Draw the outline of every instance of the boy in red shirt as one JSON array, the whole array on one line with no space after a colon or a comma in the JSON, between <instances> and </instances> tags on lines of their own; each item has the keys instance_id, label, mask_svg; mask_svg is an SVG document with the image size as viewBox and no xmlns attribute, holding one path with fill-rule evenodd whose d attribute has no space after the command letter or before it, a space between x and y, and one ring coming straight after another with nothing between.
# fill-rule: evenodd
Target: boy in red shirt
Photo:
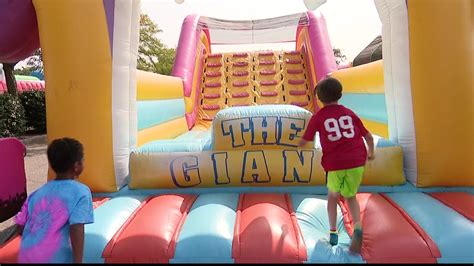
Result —
<instances>
[{"instance_id":1,"label":"boy in red shirt","mask_svg":"<svg viewBox=\"0 0 474 266\"><path fill-rule=\"evenodd\" d=\"M316 93L323 106L318 112L311 117L306 131L298 146L304 146L307 141L311 141L315 138L315 133L319 132L321 145L323 154L321 163L326 172L328 192L328 203L327 207L330 227L330 241L331 245L337 245L338 241L338 235L336 227L337 211L337 203L341 194L346 199L349 209L354 221L354 229L352 241L349 250L352 252L360 253L362 242L362 230L360 220L360 212L359 205L355 197L362 179L365 164L367 159L374 159L374 144L372 135L364 126L359 117L352 111L337 102L342 96L342 85L337 79L331 78L326 78L318 83L316 87ZM368 145L368 152L365 146L363 139L365 139Z\"/></svg>"}]
</instances>

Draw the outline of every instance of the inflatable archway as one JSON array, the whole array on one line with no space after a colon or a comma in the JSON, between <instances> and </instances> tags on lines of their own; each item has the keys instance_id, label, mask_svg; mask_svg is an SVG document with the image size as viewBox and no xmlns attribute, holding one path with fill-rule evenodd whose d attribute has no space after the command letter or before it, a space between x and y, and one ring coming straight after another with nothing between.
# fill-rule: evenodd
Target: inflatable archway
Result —
<instances>
[{"instance_id":1,"label":"inflatable archway","mask_svg":"<svg viewBox=\"0 0 474 266\"><path fill-rule=\"evenodd\" d=\"M86 227L85 262L451 262L473 262L474 212L471 205L474 181L472 121L472 97L471 0L444 1L375 0L383 26L383 61L337 70L323 16L316 11L269 19L248 21L235 28L235 22L189 14L183 23L172 77L136 71L138 36L139 1L125 0L81 1L33 0L45 64L48 134L49 140L65 136L75 137L85 144L87 168L79 180L88 185L96 195L95 223ZM307 147L297 149L295 143L303 132L311 112L317 112L320 105L313 95L313 86L327 74L342 80L345 90L341 102L355 110L371 130L384 138L378 138L375 161L367 165L361 190L357 197L360 204L365 237L361 256L348 254L347 248L352 230L351 218L344 202L340 203L339 228L342 245L332 248L323 240L328 230L325 195L323 171L319 165L320 152L317 139ZM244 53L212 53L212 44L225 42L222 24L239 34L239 30L277 42L295 41L294 51L255 51ZM11 255L16 241L0 250Z\"/></svg>"}]
</instances>

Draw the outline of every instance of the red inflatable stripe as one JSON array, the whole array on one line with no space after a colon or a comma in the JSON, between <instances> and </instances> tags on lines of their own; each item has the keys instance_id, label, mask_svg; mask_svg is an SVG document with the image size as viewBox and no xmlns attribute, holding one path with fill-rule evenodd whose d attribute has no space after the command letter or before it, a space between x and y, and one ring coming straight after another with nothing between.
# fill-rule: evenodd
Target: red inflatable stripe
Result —
<instances>
[{"instance_id":1,"label":"red inflatable stripe","mask_svg":"<svg viewBox=\"0 0 474 266\"><path fill-rule=\"evenodd\" d=\"M276 71L274 70L264 70L260 71L260 74L263 75L272 75L276 74Z\"/></svg>"},{"instance_id":2,"label":"red inflatable stripe","mask_svg":"<svg viewBox=\"0 0 474 266\"><path fill-rule=\"evenodd\" d=\"M288 55L299 55L300 53L300 51L285 51L284 53Z\"/></svg>"},{"instance_id":3,"label":"red inflatable stripe","mask_svg":"<svg viewBox=\"0 0 474 266\"><path fill-rule=\"evenodd\" d=\"M276 96L279 94L275 91L262 91L261 94L261 96L267 97L271 97Z\"/></svg>"},{"instance_id":4,"label":"red inflatable stripe","mask_svg":"<svg viewBox=\"0 0 474 266\"><path fill-rule=\"evenodd\" d=\"M286 63L289 64L301 64L302 62L302 60L298 59L286 59Z\"/></svg>"},{"instance_id":5,"label":"red inflatable stripe","mask_svg":"<svg viewBox=\"0 0 474 266\"><path fill-rule=\"evenodd\" d=\"M275 61L273 60L269 60L271 61L259 61L259 65L271 65L275 64Z\"/></svg>"},{"instance_id":6,"label":"red inflatable stripe","mask_svg":"<svg viewBox=\"0 0 474 266\"><path fill-rule=\"evenodd\" d=\"M217 93L213 94L204 94L203 97L207 99L211 99L220 98L221 96L221 94Z\"/></svg>"},{"instance_id":7,"label":"red inflatable stripe","mask_svg":"<svg viewBox=\"0 0 474 266\"><path fill-rule=\"evenodd\" d=\"M305 80L295 80L289 79L288 82L288 84L294 85L298 85L306 83L305 82Z\"/></svg>"},{"instance_id":8,"label":"red inflatable stripe","mask_svg":"<svg viewBox=\"0 0 474 266\"><path fill-rule=\"evenodd\" d=\"M237 82L233 82L232 85L235 87L244 87L249 85L249 82L248 81L244 81L240 82L236 81Z\"/></svg>"},{"instance_id":9,"label":"red inflatable stripe","mask_svg":"<svg viewBox=\"0 0 474 266\"><path fill-rule=\"evenodd\" d=\"M197 197L196 195L160 195L149 199L136 210L108 244L103 253L106 263L123 263L127 262L142 263L168 263L170 258L173 258L176 245L177 238L189 210Z\"/></svg>"},{"instance_id":10,"label":"red inflatable stripe","mask_svg":"<svg viewBox=\"0 0 474 266\"><path fill-rule=\"evenodd\" d=\"M232 93L232 97L235 98L244 98L249 96L249 93L247 92L239 92L235 93Z\"/></svg>"},{"instance_id":11,"label":"red inflatable stripe","mask_svg":"<svg viewBox=\"0 0 474 266\"><path fill-rule=\"evenodd\" d=\"M216 104L214 105L204 105L202 106L203 110L216 110L220 109L220 106Z\"/></svg>"},{"instance_id":12,"label":"red inflatable stripe","mask_svg":"<svg viewBox=\"0 0 474 266\"><path fill-rule=\"evenodd\" d=\"M262 81L261 80L260 85L265 86L269 86L278 84L277 83L277 81L275 80L271 80L273 81Z\"/></svg>"},{"instance_id":13,"label":"red inflatable stripe","mask_svg":"<svg viewBox=\"0 0 474 266\"><path fill-rule=\"evenodd\" d=\"M288 69L287 72L289 74L302 74L303 72L303 70L301 69Z\"/></svg>"},{"instance_id":14,"label":"red inflatable stripe","mask_svg":"<svg viewBox=\"0 0 474 266\"><path fill-rule=\"evenodd\" d=\"M274 52L272 51L267 51L263 52L259 52L260 57L261 56L265 56L274 55Z\"/></svg>"},{"instance_id":15,"label":"red inflatable stripe","mask_svg":"<svg viewBox=\"0 0 474 266\"><path fill-rule=\"evenodd\" d=\"M217 58L220 57L218 58L222 57L222 54L218 53L219 54L210 54L209 53L208 58Z\"/></svg>"},{"instance_id":16,"label":"red inflatable stripe","mask_svg":"<svg viewBox=\"0 0 474 266\"><path fill-rule=\"evenodd\" d=\"M206 82L205 85L205 87L212 87L210 88L221 87L222 85L222 84L218 82Z\"/></svg>"},{"instance_id":17,"label":"red inflatable stripe","mask_svg":"<svg viewBox=\"0 0 474 266\"><path fill-rule=\"evenodd\" d=\"M302 90L290 90L289 93L291 95L306 95L306 91Z\"/></svg>"},{"instance_id":18,"label":"red inflatable stripe","mask_svg":"<svg viewBox=\"0 0 474 266\"><path fill-rule=\"evenodd\" d=\"M279 194L245 194L240 196L237 213L233 244L233 257L236 263L301 263L307 260L306 248L302 239L300 230L294 212L291 208L291 203L287 195Z\"/></svg>"},{"instance_id":19,"label":"red inflatable stripe","mask_svg":"<svg viewBox=\"0 0 474 266\"><path fill-rule=\"evenodd\" d=\"M233 57L239 57L240 58L249 56L248 55L248 53L235 53L234 52Z\"/></svg>"},{"instance_id":20,"label":"red inflatable stripe","mask_svg":"<svg viewBox=\"0 0 474 266\"><path fill-rule=\"evenodd\" d=\"M221 67L222 65L222 63L218 62L219 63L215 63L209 62L211 63L207 63L207 67Z\"/></svg>"},{"instance_id":21,"label":"red inflatable stripe","mask_svg":"<svg viewBox=\"0 0 474 266\"><path fill-rule=\"evenodd\" d=\"M415 227L411 221L407 220L406 216L400 214L400 210L382 196L378 194L364 193L357 193L356 198L359 203L360 209L362 226L364 234L361 255L368 263L406 263L410 262L421 263L436 263L436 259L439 255L431 245L427 243L427 238L420 234L420 229ZM353 231L352 224L352 219L347 206L347 202L341 201L340 203L347 231L351 236Z\"/></svg>"},{"instance_id":22,"label":"red inflatable stripe","mask_svg":"<svg viewBox=\"0 0 474 266\"><path fill-rule=\"evenodd\" d=\"M432 197L440 201L447 206L453 209L470 220L474 222L474 195L468 193L462 192L435 192L433 193L427 193Z\"/></svg>"},{"instance_id":23,"label":"red inflatable stripe","mask_svg":"<svg viewBox=\"0 0 474 266\"><path fill-rule=\"evenodd\" d=\"M246 66L248 65L248 62L235 62L234 61L233 66L239 67Z\"/></svg>"},{"instance_id":24,"label":"red inflatable stripe","mask_svg":"<svg viewBox=\"0 0 474 266\"><path fill-rule=\"evenodd\" d=\"M206 75L208 77L217 77L222 76L222 73L220 72L207 72Z\"/></svg>"},{"instance_id":25,"label":"red inflatable stripe","mask_svg":"<svg viewBox=\"0 0 474 266\"><path fill-rule=\"evenodd\" d=\"M233 72L233 76L246 76L250 73L247 71L235 71L237 72Z\"/></svg>"}]
</instances>

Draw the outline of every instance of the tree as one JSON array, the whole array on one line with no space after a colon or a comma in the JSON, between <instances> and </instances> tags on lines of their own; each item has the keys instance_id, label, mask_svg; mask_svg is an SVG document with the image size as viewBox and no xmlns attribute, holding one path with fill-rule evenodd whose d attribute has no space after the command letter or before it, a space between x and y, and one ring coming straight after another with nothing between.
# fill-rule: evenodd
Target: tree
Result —
<instances>
[{"instance_id":1,"label":"tree","mask_svg":"<svg viewBox=\"0 0 474 266\"><path fill-rule=\"evenodd\" d=\"M156 36L157 33L162 32L162 30L158 28L157 24L153 22L147 14L140 14L140 33L137 68L141 70L162 74L170 76L176 52L175 49L166 47Z\"/></svg>"},{"instance_id":2,"label":"tree","mask_svg":"<svg viewBox=\"0 0 474 266\"><path fill-rule=\"evenodd\" d=\"M338 65L346 60L347 60L347 59L346 55L342 54L341 49L337 48L333 48L333 52L336 59L336 61L337 65Z\"/></svg>"},{"instance_id":3,"label":"tree","mask_svg":"<svg viewBox=\"0 0 474 266\"><path fill-rule=\"evenodd\" d=\"M14 69L15 65L19 62L15 63L3 63L3 69L6 83L7 87L7 92L12 95L17 95L17 89L16 80L14 74Z\"/></svg>"},{"instance_id":4,"label":"tree","mask_svg":"<svg viewBox=\"0 0 474 266\"><path fill-rule=\"evenodd\" d=\"M14 70L14 74L19 75L31 75L31 73L35 72L39 72L43 73L43 67L42 52L41 48L38 48L33 54L32 56L27 59L27 63L26 66L20 69Z\"/></svg>"}]
</instances>

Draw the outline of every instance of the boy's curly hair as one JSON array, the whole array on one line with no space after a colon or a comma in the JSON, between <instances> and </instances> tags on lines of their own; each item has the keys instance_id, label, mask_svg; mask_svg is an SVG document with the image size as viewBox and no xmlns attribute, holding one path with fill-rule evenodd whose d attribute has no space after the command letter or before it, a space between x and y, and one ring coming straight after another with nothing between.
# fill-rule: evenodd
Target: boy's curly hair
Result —
<instances>
[{"instance_id":1,"label":"boy's curly hair","mask_svg":"<svg viewBox=\"0 0 474 266\"><path fill-rule=\"evenodd\" d=\"M328 77L328 78L322 80L322 81L318 82L316 88L315 88L317 96L321 102L326 103L334 102L339 100L342 96L342 85L338 80L334 78Z\"/></svg>"},{"instance_id":2,"label":"boy's curly hair","mask_svg":"<svg viewBox=\"0 0 474 266\"><path fill-rule=\"evenodd\" d=\"M49 145L47 149L47 154L48 160L52 169L57 173L65 173L74 166L75 162L79 162L84 158L83 148L82 144L78 141L72 138L66 138L57 139L53 140Z\"/></svg>"}]
</instances>

